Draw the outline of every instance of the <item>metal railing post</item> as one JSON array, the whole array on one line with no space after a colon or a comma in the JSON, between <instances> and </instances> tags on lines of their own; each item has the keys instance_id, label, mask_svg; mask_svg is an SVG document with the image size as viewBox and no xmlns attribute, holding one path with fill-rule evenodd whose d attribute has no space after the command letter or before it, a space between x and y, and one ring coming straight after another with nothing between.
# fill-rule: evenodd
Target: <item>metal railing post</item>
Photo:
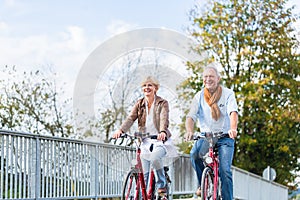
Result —
<instances>
[{"instance_id":1,"label":"metal railing post","mask_svg":"<svg viewBox=\"0 0 300 200\"><path fill-rule=\"evenodd\" d=\"M40 192L41 184L40 186L41 180L41 145L40 140L37 136L35 139L36 139L35 155L35 174L36 172L35 179L35 186L32 188L35 188L35 198L38 199L42 196L40 196Z\"/></svg>"}]
</instances>

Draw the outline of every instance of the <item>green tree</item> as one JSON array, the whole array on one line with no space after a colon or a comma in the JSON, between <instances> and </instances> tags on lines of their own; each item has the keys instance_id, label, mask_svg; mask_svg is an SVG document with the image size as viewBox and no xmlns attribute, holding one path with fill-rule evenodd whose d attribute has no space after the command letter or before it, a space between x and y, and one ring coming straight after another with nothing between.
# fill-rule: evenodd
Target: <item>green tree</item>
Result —
<instances>
[{"instance_id":1,"label":"green tree","mask_svg":"<svg viewBox=\"0 0 300 200\"><path fill-rule=\"evenodd\" d=\"M192 75L183 84L181 97L185 99L195 92L200 90L202 85L201 74L203 66L211 62L219 63L222 70L224 84L233 89L236 93L239 106L239 137L237 138L234 165L254 173L260 175L267 166L275 168L277 175L276 181L282 184L287 185L295 179L295 172L300 170L300 166L297 160L300 154L300 138L299 125L300 119L299 115L300 111L300 85L299 80L300 70L299 63L300 57L297 51L299 47L299 42L296 37L297 33L293 27L296 20L292 13L293 8L286 8L286 0L265 0L259 1L251 0L238 1L234 0L211 1L202 13L196 5L190 14L193 23L189 30L196 40L195 51L202 55L206 55L206 59L195 63L188 63L188 69L192 71Z\"/></svg>"},{"instance_id":2,"label":"green tree","mask_svg":"<svg viewBox=\"0 0 300 200\"><path fill-rule=\"evenodd\" d=\"M40 71L18 73L15 67L10 67L6 66L2 71L3 75L1 81L0 110L1 128L12 130L23 131L38 134L42 134L55 136L66 137L73 134L72 113L66 111L67 105L69 100L61 101L57 89L55 81L50 77L45 75Z\"/></svg>"}]
</instances>

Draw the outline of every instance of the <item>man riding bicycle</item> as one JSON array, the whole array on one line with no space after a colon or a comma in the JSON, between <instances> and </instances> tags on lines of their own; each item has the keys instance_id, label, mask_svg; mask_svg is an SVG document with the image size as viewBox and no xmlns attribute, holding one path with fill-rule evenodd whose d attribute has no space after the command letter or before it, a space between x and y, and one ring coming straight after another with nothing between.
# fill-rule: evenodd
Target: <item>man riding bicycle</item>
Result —
<instances>
[{"instance_id":1,"label":"man riding bicycle","mask_svg":"<svg viewBox=\"0 0 300 200\"><path fill-rule=\"evenodd\" d=\"M234 139L237 135L238 109L234 92L232 90L220 85L220 74L215 66L209 65L204 69L203 78L204 88L194 96L189 112L186 118L186 132L185 139L190 140L194 134L194 129L195 123L198 118L202 135L208 132L219 133L223 136L218 141L216 145L218 147L219 161L220 165L219 170L221 180L222 200L233 200L233 187L231 167L234 153ZM204 165L199 154L203 154L203 146L204 138L196 141L190 153L190 157L192 165L197 174L198 186L196 193L199 197L201 193L200 187L201 185L201 178L204 167Z\"/></svg>"}]
</instances>

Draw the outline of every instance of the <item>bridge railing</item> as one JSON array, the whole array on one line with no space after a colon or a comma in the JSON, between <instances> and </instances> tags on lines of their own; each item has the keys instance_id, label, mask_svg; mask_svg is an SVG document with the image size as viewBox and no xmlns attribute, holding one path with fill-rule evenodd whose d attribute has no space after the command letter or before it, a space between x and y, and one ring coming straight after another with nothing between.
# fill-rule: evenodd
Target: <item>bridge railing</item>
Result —
<instances>
[{"instance_id":1,"label":"bridge railing","mask_svg":"<svg viewBox=\"0 0 300 200\"><path fill-rule=\"evenodd\" d=\"M0 130L0 199L95 199L109 197L120 197L124 177L131 166L131 162L134 158L135 152L133 148L116 145L54 137L43 136L31 134ZM243 181L244 187L238 184L234 192L236 196L245 199L252 199L251 194L251 182L254 188L259 183L263 188L257 188L255 194L258 195L265 192L264 188L272 189L271 193L276 194L276 198L269 199L288 199L283 197L287 196L287 188L280 185L263 180L259 177L237 168L233 168L234 182L239 181ZM196 187L196 177L190 164L189 155L182 155L169 164L172 183L171 194L193 194Z\"/></svg>"},{"instance_id":2,"label":"bridge railing","mask_svg":"<svg viewBox=\"0 0 300 200\"><path fill-rule=\"evenodd\" d=\"M62 199L71 199L75 198L80 199L120 196L124 177L130 168L135 153L134 148L115 145L62 138L44 136L7 131L1 130L0 135L0 199L31 199L41 198ZM177 163L181 164L184 160L188 160L188 157L183 157L178 159ZM174 192L184 193L186 191L177 191L174 186ZM171 173L174 173L174 169L170 165ZM180 184L174 184L184 189Z\"/></svg>"}]
</instances>

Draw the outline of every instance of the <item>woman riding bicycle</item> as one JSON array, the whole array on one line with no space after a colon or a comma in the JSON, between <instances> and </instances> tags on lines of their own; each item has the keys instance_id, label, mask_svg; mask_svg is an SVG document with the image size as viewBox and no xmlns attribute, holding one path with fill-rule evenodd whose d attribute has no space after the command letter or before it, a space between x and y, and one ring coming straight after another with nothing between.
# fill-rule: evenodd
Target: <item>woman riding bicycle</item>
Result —
<instances>
[{"instance_id":1,"label":"woman riding bicycle","mask_svg":"<svg viewBox=\"0 0 300 200\"><path fill-rule=\"evenodd\" d=\"M215 66L209 66L204 69L203 76L204 88L196 94L192 102L190 110L186 118L186 129L187 133L184 137L188 140L190 140L194 133L194 126L197 119L199 120L201 133L209 132L220 133L223 137L218 140L217 144L220 164L219 169L221 180L222 200L233 200L233 187L231 167L234 150L234 138L237 136L238 110L236 99L233 91L219 84L220 80L220 75ZM202 149L204 140L202 139L196 141L190 153L190 157L192 165L196 172L199 186L196 193L199 197L201 193L200 187L202 174L204 167L203 163L199 155L199 153L203 154Z\"/></svg>"},{"instance_id":2,"label":"woman riding bicycle","mask_svg":"<svg viewBox=\"0 0 300 200\"><path fill-rule=\"evenodd\" d=\"M157 80L153 77L149 76L143 81L141 85L144 97L140 99L136 102L129 115L126 119L122 124L119 130L114 133L113 138L119 138L121 134L127 132L134 123L137 118L138 122L138 126L139 132L146 133L152 135L157 135L157 139L155 140L148 138L142 141L141 149L141 153L142 165L144 171L146 187L147 187L148 181L149 173L151 169L151 164L154 169L156 184L158 193L166 193L166 178L164 173L163 164L163 158L167 156L169 157L173 157L177 155L177 151L171 140L171 134L168 128L169 124L169 106L168 101L156 95L159 88L159 84Z\"/></svg>"}]
</instances>

